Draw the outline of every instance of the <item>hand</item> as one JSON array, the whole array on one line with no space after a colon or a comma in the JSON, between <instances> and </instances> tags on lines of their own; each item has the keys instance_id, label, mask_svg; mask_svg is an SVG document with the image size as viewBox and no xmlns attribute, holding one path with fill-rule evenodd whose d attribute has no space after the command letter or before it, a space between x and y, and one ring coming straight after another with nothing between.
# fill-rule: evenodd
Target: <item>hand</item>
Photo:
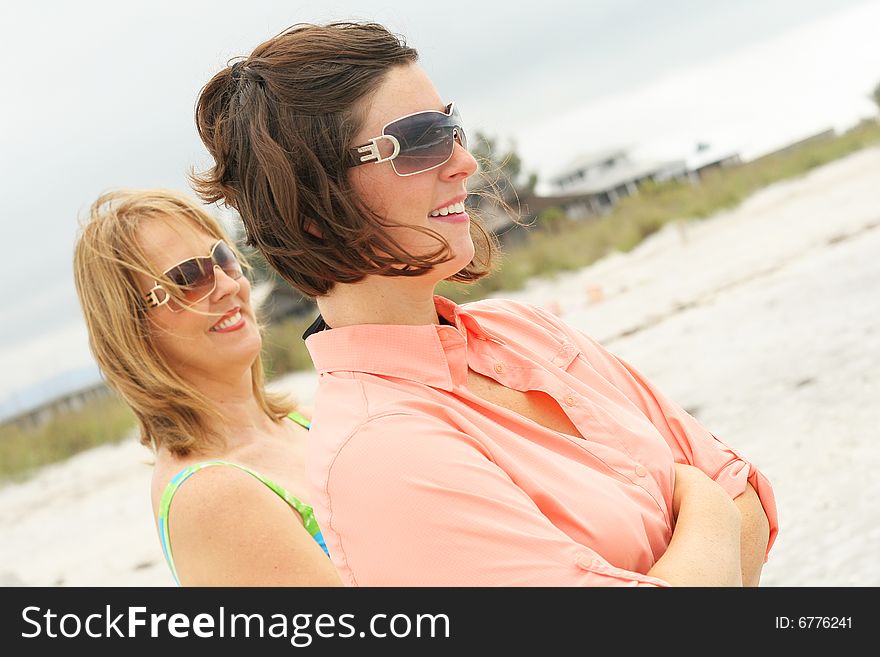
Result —
<instances>
[{"instance_id":1,"label":"hand","mask_svg":"<svg viewBox=\"0 0 880 657\"><path fill-rule=\"evenodd\" d=\"M718 505L720 509L736 511L738 516L738 511L732 500L724 489L701 470L691 465L674 463L675 477L672 508L674 517L678 517L681 505L684 499Z\"/></svg>"},{"instance_id":2,"label":"hand","mask_svg":"<svg viewBox=\"0 0 880 657\"><path fill-rule=\"evenodd\" d=\"M696 467L682 464L674 464L673 510L675 522L672 538L666 551L647 573L678 586L742 586L743 581L741 565L740 532L741 523L739 510L725 490L717 483Z\"/></svg>"}]
</instances>

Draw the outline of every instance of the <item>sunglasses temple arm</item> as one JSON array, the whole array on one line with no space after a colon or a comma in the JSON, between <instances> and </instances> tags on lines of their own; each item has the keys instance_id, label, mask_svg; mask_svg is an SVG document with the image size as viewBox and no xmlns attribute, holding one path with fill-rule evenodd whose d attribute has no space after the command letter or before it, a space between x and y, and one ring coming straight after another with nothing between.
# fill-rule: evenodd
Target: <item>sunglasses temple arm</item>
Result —
<instances>
[{"instance_id":1,"label":"sunglasses temple arm","mask_svg":"<svg viewBox=\"0 0 880 657\"><path fill-rule=\"evenodd\" d=\"M144 297L147 302L149 308L155 308L164 305L168 300L169 295L162 286L157 284L153 288L152 287ZM156 290L162 289L165 294L164 298L160 301L156 294Z\"/></svg>"},{"instance_id":2,"label":"sunglasses temple arm","mask_svg":"<svg viewBox=\"0 0 880 657\"><path fill-rule=\"evenodd\" d=\"M378 163L384 162L392 160L399 155L401 147L397 138L392 135L382 135L370 139L368 143L356 149L358 153L366 153L359 158L361 163L373 162ZM392 143L393 151L389 156L382 158L379 151L378 142L381 139L387 139Z\"/></svg>"}]
</instances>

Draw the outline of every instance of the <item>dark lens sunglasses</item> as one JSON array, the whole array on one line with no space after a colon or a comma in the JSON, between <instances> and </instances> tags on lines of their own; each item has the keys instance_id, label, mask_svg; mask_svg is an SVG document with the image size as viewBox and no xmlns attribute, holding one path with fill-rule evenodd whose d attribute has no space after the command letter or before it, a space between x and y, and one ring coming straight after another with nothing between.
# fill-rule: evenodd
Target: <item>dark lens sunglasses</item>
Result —
<instances>
[{"instance_id":1,"label":"dark lens sunglasses","mask_svg":"<svg viewBox=\"0 0 880 657\"><path fill-rule=\"evenodd\" d=\"M190 258L179 263L164 272L163 276L169 279L181 293L173 295L156 280L153 286L145 296L149 309L166 305L174 313L198 303L208 297L216 287L215 267L220 267L226 275L233 279L242 277L242 269L232 249L220 239L212 248L208 256Z\"/></svg>"},{"instance_id":2,"label":"dark lens sunglasses","mask_svg":"<svg viewBox=\"0 0 880 657\"><path fill-rule=\"evenodd\" d=\"M443 112L433 110L419 112L399 118L385 125L380 136L370 139L369 143L349 149L352 159L351 166L390 161L397 176L409 176L428 171L443 165L451 159L456 141L467 150L467 140L460 115L452 101ZM391 154L382 157L379 146L379 140L386 140L392 148Z\"/></svg>"}]
</instances>

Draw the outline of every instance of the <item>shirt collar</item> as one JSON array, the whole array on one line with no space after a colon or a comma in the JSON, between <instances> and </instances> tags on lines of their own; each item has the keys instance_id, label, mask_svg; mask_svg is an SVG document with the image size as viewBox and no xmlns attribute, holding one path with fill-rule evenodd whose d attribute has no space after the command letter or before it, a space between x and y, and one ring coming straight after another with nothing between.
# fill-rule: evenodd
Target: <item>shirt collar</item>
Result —
<instances>
[{"instance_id":1,"label":"shirt collar","mask_svg":"<svg viewBox=\"0 0 880 657\"><path fill-rule=\"evenodd\" d=\"M310 336L321 331L330 329L331 327L328 326L321 315L319 314L317 318L314 321L306 330L302 335L302 339L305 340Z\"/></svg>"},{"instance_id":2,"label":"shirt collar","mask_svg":"<svg viewBox=\"0 0 880 657\"><path fill-rule=\"evenodd\" d=\"M502 342L496 336L485 329L469 311L446 298L435 294L434 301L438 316L447 320L451 325L393 325L363 324L330 329L320 315L303 335L318 374L340 370L360 372L412 380L451 391L456 383L460 383L467 371L466 348L469 338Z\"/></svg>"}]
</instances>

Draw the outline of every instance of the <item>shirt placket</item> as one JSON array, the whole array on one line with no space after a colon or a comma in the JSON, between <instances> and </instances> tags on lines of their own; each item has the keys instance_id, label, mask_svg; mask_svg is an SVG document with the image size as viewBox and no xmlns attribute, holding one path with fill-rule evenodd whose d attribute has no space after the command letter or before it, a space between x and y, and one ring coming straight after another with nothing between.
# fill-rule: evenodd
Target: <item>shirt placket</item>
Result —
<instances>
[{"instance_id":1,"label":"shirt placket","mask_svg":"<svg viewBox=\"0 0 880 657\"><path fill-rule=\"evenodd\" d=\"M475 336L481 346L474 348L480 362L481 373L494 379L501 384L522 392L533 391L543 392L553 398L584 438L588 438L587 423L584 413L589 413L589 408L580 403L580 396L577 392L566 386L538 365L516 354L502 343L487 337ZM563 432L547 429L562 436Z\"/></svg>"},{"instance_id":2,"label":"shirt placket","mask_svg":"<svg viewBox=\"0 0 880 657\"><path fill-rule=\"evenodd\" d=\"M618 456L613 463L595 453L590 447L591 425L601 425L592 410L590 400L565 384L537 364L519 356L493 340L482 349L485 363L491 370L490 376L503 385L522 391L539 390L551 396L578 430L583 438L579 439L564 433L543 427L565 439L572 441L595 456L601 458L612 468L650 496L666 518L667 514L659 484L649 475L647 467L638 461L624 445L617 447L606 445L617 452ZM565 370L579 353L574 343L563 343L551 360L552 364Z\"/></svg>"}]
</instances>

